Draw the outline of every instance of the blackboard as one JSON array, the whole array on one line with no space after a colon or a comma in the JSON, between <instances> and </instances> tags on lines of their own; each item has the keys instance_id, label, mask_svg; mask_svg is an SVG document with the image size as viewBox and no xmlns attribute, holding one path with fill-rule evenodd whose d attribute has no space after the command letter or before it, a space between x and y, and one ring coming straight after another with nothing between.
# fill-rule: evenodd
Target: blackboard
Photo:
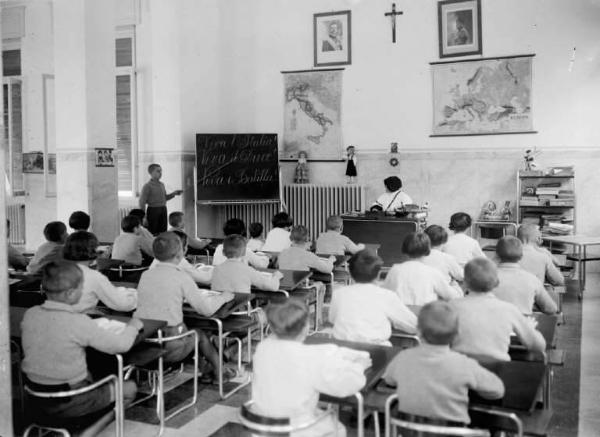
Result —
<instances>
[{"instance_id":1,"label":"blackboard","mask_svg":"<svg viewBox=\"0 0 600 437\"><path fill-rule=\"evenodd\" d=\"M196 134L197 202L229 202L271 200L279 200L279 171L277 134Z\"/></svg>"}]
</instances>

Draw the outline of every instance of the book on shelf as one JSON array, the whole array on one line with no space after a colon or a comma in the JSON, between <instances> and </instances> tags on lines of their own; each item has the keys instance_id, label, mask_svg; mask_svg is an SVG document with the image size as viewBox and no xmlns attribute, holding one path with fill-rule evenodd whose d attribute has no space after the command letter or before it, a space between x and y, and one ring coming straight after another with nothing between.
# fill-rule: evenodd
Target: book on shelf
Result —
<instances>
[{"instance_id":1,"label":"book on shelf","mask_svg":"<svg viewBox=\"0 0 600 437\"><path fill-rule=\"evenodd\" d=\"M558 195L560 191L560 189L558 188L539 188L539 186L536 190L536 193L538 196L543 195Z\"/></svg>"},{"instance_id":2,"label":"book on shelf","mask_svg":"<svg viewBox=\"0 0 600 437\"><path fill-rule=\"evenodd\" d=\"M536 186L538 187L543 188L552 188L559 187L562 185L561 182L547 182L545 183L540 183Z\"/></svg>"}]
</instances>

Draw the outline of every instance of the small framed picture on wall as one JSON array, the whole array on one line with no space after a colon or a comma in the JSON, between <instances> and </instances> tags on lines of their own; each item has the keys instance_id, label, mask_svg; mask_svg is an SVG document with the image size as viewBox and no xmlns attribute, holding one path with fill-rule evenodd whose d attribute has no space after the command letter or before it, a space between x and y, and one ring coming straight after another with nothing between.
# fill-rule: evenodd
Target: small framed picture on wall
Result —
<instances>
[{"instance_id":1,"label":"small framed picture on wall","mask_svg":"<svg viewBox=\"0 0 600 437\"><path fill-rule=\"evenodd\" d=\"M351 10L314 14L313 22L314 42L314 67L326 66L345 65L351 64Z\"/></svg>"},{"instance_id":2,"label":"small framed picture on wall","mask_svg":"<svg viewBox=\"0 0 600 437\"><path fill-rule=\"evenodd\" d=\"M96 160L96 167L114 167L115 163L113 153L114 149L110 148L95 148Z\"/></svg>"},{"instance_id":3,"label":"small framed picture on wall","mask_svg":"<svg viewBox=\"0 0 600 437\"><path fill-rule=\"evenodd\" d=\"M438 2L438 21L439 55L441 58L482 54L482 42L481 5L480 0L446 0Z\"/></svg>"}]
</instances>

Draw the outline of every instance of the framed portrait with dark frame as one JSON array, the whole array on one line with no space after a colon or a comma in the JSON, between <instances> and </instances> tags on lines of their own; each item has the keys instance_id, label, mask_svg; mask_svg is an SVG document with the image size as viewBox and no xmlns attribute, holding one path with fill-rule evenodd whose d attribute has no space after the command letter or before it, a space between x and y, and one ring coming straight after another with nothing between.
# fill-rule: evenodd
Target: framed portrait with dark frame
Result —
<instances>
[{"instance_id":1,"label":"framed portrait with dark frame","mask_svg":"<svg viewBox=\"0 0 600 437\"><path fill-rule=\"evenodd\" d=\"M115 167L115 162L113 153L114 149L110 148L95 148L96 167Z\"/></svg>"},{"instance_id":2,"label":"framed portrait with dark frame","mask_svg":"<svg viewBox=\"0 0 600 437\"><path fill-rule=\"evenodd\" d=\"M439 54L440 58L463 56L482 54L481 0L445 0L438 2L438 22Z\"/></svg>"},{"instance_id":3,"label":"framed portrait with dark frame","mask_svg":"<svg viewBox=\"0 0 600 437\"><path fill-rule=\"evenodd\" d=\"M351 10L314 14L313 20L314 44L314 67L328 66L345 65L351 64Z\"/></svg>"}]
</instances>

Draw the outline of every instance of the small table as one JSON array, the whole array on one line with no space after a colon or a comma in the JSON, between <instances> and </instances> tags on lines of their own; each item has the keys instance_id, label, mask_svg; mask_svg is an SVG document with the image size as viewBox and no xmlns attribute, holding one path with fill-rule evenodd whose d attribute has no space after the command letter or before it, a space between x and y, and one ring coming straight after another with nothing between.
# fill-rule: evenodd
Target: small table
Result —
<instances>
[{"instance_id":1,"label":"small table","mask_svg":"<svg viewBox=\"0 0 600 437\"><path fill-rule=\"evenodd\" d=\"M375 387L383 375L389 363L401 350L400 348L364 343L339 340L334 338L317 335L306 337L305 344L333 344L361 351L365 351L369 353L372 361L372 366L365 371L366 383L362 390L353 396L342 398L321 394L319 399L325 402L348 405L357 405L358 415L357 433L358 437L364 437L364 396L375 389Z\"/></svg>"},{"instance_id":2,"label":"small table","mask_svg":"<svg viewBox=\"0 0 600 437\"><path fill-rule=\"evenodd\" d=\"M582 299L585 287L586 273L585 263L588 261L599 260L600 257L587 258L587 246L593 246L600 245L600 237L591 237L580 235L568 235L564 236L543 236L543 240L550 242L550 250L552 247L552 243L559 243L572 245L576 251L574 255L570 258L578 262L578 269L579 289L578 298Z\"/></svg>"}]
</instances>

